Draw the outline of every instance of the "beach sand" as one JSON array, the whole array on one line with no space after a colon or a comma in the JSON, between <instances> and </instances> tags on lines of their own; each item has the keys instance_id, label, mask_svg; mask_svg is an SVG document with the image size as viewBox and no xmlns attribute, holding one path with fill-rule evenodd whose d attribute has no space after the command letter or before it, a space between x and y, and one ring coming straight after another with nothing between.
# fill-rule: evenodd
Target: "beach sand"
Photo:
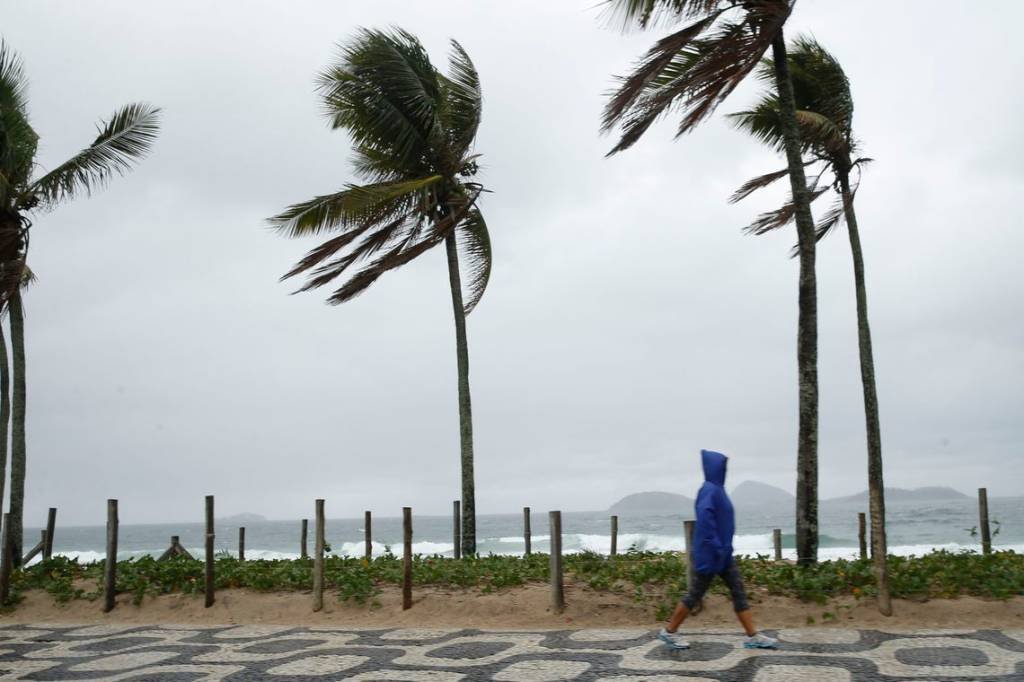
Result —
<instances>
[{"instance_id":1,"label":"beach sand","mask_svg":"<svg viewBox=\"0 0 1024 682\"><path fill-rule=\"evenodd\" d=\"M400 627L476 628L493 630L520 629L626 627L654 628L659 625L650 606L637 605L629 594L599 592L568 582L566 588L567 609L560 615L549 610L550 591L547 585L530 585L482 594L477 590L416 588L413 609L402 611L400 588L388 585L376 599L380 606L372 607L340 602L333 594L325 593L323 612L312 613L309 592L260 592L244 589L219 590L213 608L204 608L203 596L176 594L147 597L141 606L132 605L130 594L119 595L115 610L104 615L100 601L77 600L61 605L41 590L28 591L16 609L0 616L0 625L13 623L210 624L268 624L359 628ZM880 615L871 600L838 599L822 605L755 593L751 595L756 625L765 629L808 626L900 630L966 628L1024 629L1024 596L998 602L969 597L921 602L894 600L894 616L887 618ZM685 630L737 628L728 598L714 594L708 598L704 611L688 620Z\"/></svg>"}]
</instances>

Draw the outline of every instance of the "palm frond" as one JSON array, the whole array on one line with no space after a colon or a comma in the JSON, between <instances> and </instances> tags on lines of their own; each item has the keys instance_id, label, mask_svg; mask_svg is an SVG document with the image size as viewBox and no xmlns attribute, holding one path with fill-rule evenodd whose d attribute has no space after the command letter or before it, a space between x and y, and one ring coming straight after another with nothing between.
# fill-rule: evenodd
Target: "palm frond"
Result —
<instances>
[{"instance_id":1,"label":"palm frond","mask_svg":"<svg viewBox=\"0 0 1024 682\"><path fill-rule=\"evenodd\" d=\"M632 146L657 119L673 108L683 114L677 129L677 136L681 136L695 127L715 110L756 66L787 18L790 10L789 3L780 0L744 4L742 16L736 20L715 22L706 38L693 40L684 48L686 68L673 80L653 90L648 87L643 95L634 97L631 104L616 117L614 109L607 112L622 127L622 137L608 154L614 154ZM632 93L622 92L622 101L628 101ZM648 73L646 83L652 82L653 77Z\"/></svg>"},{"instance_id":2,"label":"palm frond","mask_svg":"<svg viewBox=\"0 0 1024 682\"><path fill-rule=\"evenodd\" d=\"M795 205L791 197L780 208L760 214L755 220L743 229L745 233L759 236L785 226L795 219ZM828 191L828 188L813 189L809 188L808 193L809 203L812 203L823 194Z\"/></svg>"},{"instance_id":3,"label":"palm frond","mask_svg":"<svg viewBox=\"0 0 1024 682\"><path fill-rule=\"evenodd\" d=\"M692 49L687 49L697 36L709 28L722 12L720 11L659 40L647 53L630 76L621 79L621 85L612 95L603 113L601 131L607 132L623 121L641 98L649 98L658 87L664 88L684 77L699 57L699 53ZM662 112L647 117L653 122Z\"/></svg>"},{"instance_id":4,"label":"palm frond","mask_svg":"<svg viewBox=\"0 0 1024 682\"><path fill-rule=\"evenodd\" d=\"M712 12L721 4L720 0L605 0L605 13L613 22L620 23L623 30L635 26L644 28L661 23L674 22L684 18L698 16Z\"/></svg>"},{"instance_id":5,"label":"palm frond","mask_svg":"<svg viewBox=\"0 0 1024 682\"><path fill-rule=\"evenodd\" d=\"M7 43L0 39L0 205L9 205L10 199L27 182L31 173L38 141L38 137L29 123L27 107L27 93L28 83L22 60Z\"/></svg>"},{"instance_id":6,"label":"palm frond","mask_svg":"<svg viewBox=\"0 0 1024 682\"><path fill-rule=\"evenodd\" d=\"M60 166L33 182L27 192L34 196L45 206L52 206L82 191L88 194L105 185L114 174L126 174L134 164L148 153L159 131L159 119L160 109L144 103L135 103L123 107L99 128L99 134L92 144Z\"/></svg>"},{"instance_id":7,"label":"palm frond","mask_svg":"<svg viewBox=\"0 0 1024 682\"><path fill-rule=\"evenodd\" d=\"M847 150L849 141L847 133L831 119L824 115L813 111L798 109L796 115L801 141L806 148L819 148L828 155L841 154Z\"/></svg>"},{"instance_id":8,"label":"palm frond","mask_svg":"<svg viewBox=\"0 0 1024 682\"><path fill-rule=\"evenodd\" d=\"M317 82L325 110L333 128L346 130L356 145L375 149L395 159L411 175L421 175L438 171L432 143L438 135L436 112L440 89L438 75L421 43L411 34L397 29L390 32L362 29L348 46L342 47L339 61L320 74Z\"/></svg>"},{"instance_id":9,"label":"palm frond","mask_svg":"<svg viewBox=\"0 0 1024 682\"><path fill-rule=\"evenodd\" d=\"M13 110L27 117L27 97L28 81L22 59L6 42L0 39L0 110Z\"/></svg>"},{"instance_id":10,"label":"palm frond","mask_svg":"<svg viewBox=\"0 0 1024 682\"><path fill-rule=\"evenodd\" d=\"M784 138L778 97L773 93L766 93L752 109L733 113L727 116L736 128L750 135L773 150L780 152L784 151Z\"/></svg>"},{"instance_id":11,"label":"palm frond","mask_svg":"<svg viewBox=\"0 0 1024 682\"><path fill-rule=\"evenodd\" d=\"M454 156L461 158L472 146L480 123L482 110L482 96L479 76L473 63L463 47L456 41L452 39L449 60L449 75L444 80L446 124L449 140Z\"/></svg>"},{"instance_id":12,"label":"palm frond","mask_svg":"<svg viewBox=\"0 0 1024 682\"><path fill-rule=\"evenodd\" d=\"M758 176L746 182L729 197L729 203L736 203L747 197L754 192L775 182L780 179L788 176L789 172L788 167L780 170Z\"/></svg>"},{"instance_id":13,"label":"palm frond","mask_svg":"<svg viewBox=\"0 0 1024 682\"><path fill-rule=\"evenodd\" d=\"M464 221L458 226L457 231L462 257L459 263L464 266L466 276L462 279L466 290L464 300L464 311L467 315L473 311L481 299L488 285L492 267L492 246L486 223L479 208L474 208L468 212Z\"/></svg>"},{"instance_id":14,"label":"palm frond","mask_svg":"<svg viewBox=\"0 0 1024 682\"><path fill-rule=\"evenodd\" d=\"M443 179L439 174L424 178L398 182L373 184L360 186L350 184L343 190L333 194L317 196L310 200L292 205L281 213L267 220L273 228L288 237L298 237L317 234L334 229L349 229L361 226L369 221L371 225L391 219L417 205L431 202L432 189L437 187Z\"/></svg>"}]
</instances>

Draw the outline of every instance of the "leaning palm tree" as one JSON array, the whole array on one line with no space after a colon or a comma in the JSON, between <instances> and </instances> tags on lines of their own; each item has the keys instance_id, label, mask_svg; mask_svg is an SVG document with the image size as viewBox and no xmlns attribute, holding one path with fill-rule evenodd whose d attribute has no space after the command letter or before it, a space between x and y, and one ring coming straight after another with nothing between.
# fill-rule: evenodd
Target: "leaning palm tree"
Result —
<instances>
[{"instance_id":1,"label":"leaning palm tree","mask_svg":"<svg viewBox=\"0 0 1024 682\"><path fill-rule=\"evenodd\" d=\"M29 274L25 265L33 214L42 213L81 194L89 195L106 184L113 175L125 173L148 152L158 132L158 109L145 104L133 104L122 107L98 127L98 135L90 145L51 171L36 176L36 155L38 136L29 123L27 96L27 80L21 60L4 42L0 40L0 305L9 310L12 353L10 531L12 535L12 559L17 565L22 555L23 516L26 461L25 416L26 400L24 326L24 310L21 289Z\"/></svg>"},{"instance_id":2,"label":"leaning palm tree","mask_svg":"<svg viewBox=\"0 0 1024 682\"><path fill-rule=\"evenodd\" d=\"M861 167L870 160L858 156L858 146L852 127L854 108L848 79L837 59L812 38L799 38L788 50L789 69L792 78L805 162L817 171L810 187L813 202L832 187L838 195L835 202L818 224L817 235L820 240L845 220L852 254L855 284L859 350L867 435L869 498L874 562L878 588L878 607L883 614L890 615L892 610L887 571L884 487L880 427L871 337L867 311L867 299L863 257L854 203ZM778 99L773 92L765 92L755 108L732 115L739 127L778 151L784 149ZM792 222L792 210L790 201L779 209L762 215L745 229L752 234L762 234ZM730 199L735 202L787 175L789 170L785 168L747 181ZM771 60L766 60L760 70L761 79L769 79L775 70ZM851 183L851 174L856 168L858 180Z\"/></svg>"},{"instance_id":3,"label":"leaning palm tree","mask_svg":"<svg viewBox=\"0 0 1024 682\"><path fill-rule=\"evenodd\" d=\"M676 134L688 133L711 114L756 67L770 46L775 61L774 85L780 104L782 129L791 185L800 256L798 333L797 340L799 422L797 456L796 531L799 564L816 563L818 546L818 461L817 300L815 270L815 229L803 164L783 29L795 0L608 0L612 12L628 26L636 24L644 28L660 22L691 21L685 27L659 40L613 94L604 111L603 130L621 127L621 137L610 153L621 152L636 143L654 122L673 111L682 115Z\"/></svg>"},{"instance_id":4,"label":"leaning palm tree","mask_svg":"<svg viewBox=\"0 0 1024 682\"><path fill-rule=\"evenodd\" d=\"M468 555L476 552L472 424L465 320L485 292L491 269L491 247L487 227L477 203L484 187L471 180L478 168L473 146L482 111L479 76L464 49L453 40L447 76L436 69L417 37L398 29L392 31L362 30L341 51L337 61L319 76L318 87L331 128L347 130L354 145L354 171L364 184L347 184L342 190L291 206L269 221L281 233L290 237L337 233L307 254L282 280L307 272L309 278L298 291L308 291L343 277L343 283L328 297L329 304L341 304L357 296L386 272L398 268L440 244L445 245L456 332L462 497L462 550ZM466 276L464 297L460 255Z\"/></svg>"}]
</instances>

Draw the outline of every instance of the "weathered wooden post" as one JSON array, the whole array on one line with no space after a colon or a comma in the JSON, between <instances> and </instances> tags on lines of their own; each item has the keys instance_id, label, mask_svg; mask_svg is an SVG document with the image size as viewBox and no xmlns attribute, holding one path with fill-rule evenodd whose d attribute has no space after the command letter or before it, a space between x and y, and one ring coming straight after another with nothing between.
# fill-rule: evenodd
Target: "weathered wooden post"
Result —
<instances>
[{"instance_id":1,"label":"weathered wooden post","mask_svg":"<svg viewBox=\"0 0 1024 682\"><path fill-rule=\"evenodd\" d=\"M3 513L2 528L0 542L0 605L6 605L9 598L12 567L12 563L11 559L12 553L9 513Z\"/></svg>"},{"instance_id":2,"label":"weathered wooden post","mask_svg":"<svg viewBox=\"0 0 1024 682\"><path fill-rule=\"evenodd\" d=\"M116 587L116 573L118 534L118 500L108 498L107 507L106 562L104 569L104 612L109 612L115 607Z\"/></svg>"},{"instance_id":3,"label":"weathered wooden post","mask_svg":"<svg viewBox=\"0 0 1024 682\"><path fill-rule=\"evenodd\" d=\"M459 499L458 500L453 501L453 558L457 559L461 558L461 526L460 503Z\"/></svg>"},{"instance_id":4,"label":"weathered wooden post","mask_svg":"<svg viewBox=\"0 0 1024 682\"><path fill-rule=\"evenodd\" d=\"M371 511L365 511L364 518L364 544L365 542L364 553L365 559L368 561L372 559L372 518Z\"/></svg>"},{"instance_id":5,"label":"weathered wooden post","mask_svg":"<svg viewBox=\"0 0 1024 682\"><path fill-rule=\"evenodd\" d=\"M524 507L523 512L524 544L525 548L524 552L524 556L531 556L531 516L530 507Z\"/></svg>"},{"instance_id":6,"label":"weathered wooden post","mask_svg":"<svg viewBox=\"0 0 1024 682\"><path fill-rule=\"evenodd\" d=\"M866 522L866 514L862 512L858 514L858 528L859 550L859 556L862 561L868 558L868 556Z\"/></svg>"},{"instance_id":7,"label":"weathered wooden post","mask_svg":"<svg viewBox=\"0 0 1024 682\"><path fill-rule=\"evenodd\" d=\"M308 559L307 543L308 527L308 519L301 519L300 546L300 559Z\"/></svg>"},{"instance_id":8,"label":"weathered wooden post","mask_svg":"<svg viewBox=\"0 0 1024 682\"><path fill-rule=\"evenodd\" d=\"M412 522L412 511L410 507L403 507L403 571L402 598L403 610L409 610L412 606L412 539L413 535Z\"/></svg>"},{"instance_id":9,"label":"weathered wooden post","mask_svg":"<svg viewBox=\"0 0 1024 682\"><path fill-rule=\"evenodd\" d=\"M979 521L983 554L988 556L991 552L991 533L990 528L986 488L978 488L979 512Z\"/></svg>"},{"instance_id":10,"label":"weathered wooden post","mask_svg":"<svg viewBox=\"0 0 1024 682\"><path fill-rule=\"evenodd\" d=\"M46 529L46 539L43 548L43 560L47 560L52 557L54 536L55 532L55 527L57 508L49 508Z\"/></svg>"},{"instance_id":11,"label":"weathered wooden post","mask_svg":"<svg viewBox=\"0 0 1024 682\"><path fill-rule=\"evenodd\" d=\"M26 566L36 555L41 553L44 547L46 540L46 529L41 529L41 539L23 558L21 562L21 566Z\"/></svg>"},{"instance_id":12,"label":"weathered wooden post","mask_svg":"<svg viewBox=\"0 0 1024 682\"><path fill-rule=\"evenodd\" d=\"M554 613L561 613L565 607L562 549L562 528L560 511L549 511L550 539L550 558L551 608Z\"/></svg>"},{"instance_id":13,"label":"weathered wooden post","mask_svg":"<svg viewBox=\"0 0 1024 682\"><path fill-rule=\"evenodd\" d=\"M782 533L781 529L773 529L773 536L774 558L775 561L782 561Z\"/></svg>"},{"instance_id":14,"label":"weathered wooden post","mask_svg":"<svg viewBox=\"0 0 1024 682\"><path fill-rule=\"evenodd\" d=\"M618 517L617 515L612 515L611 518L610 551L610 556L616 556L617 552Z\"/></svg>"},{"instance_id":15,"label":"weathered wooden post","mask_svg":"<svg viewBox=\"0 0 1024 682\"><path fill-rule=\"evenodd\" d=\"M239 544L238 557L240 562L245 561L245 527L239 527Z\"/></svg>"},{"instance_id":16,"label":"weathered wooden post","mask_svg":"<svg viewBox=\"0 0 1024 682\"><path fill-rule=\"evenodd\" d=\"M696 571L693 553L694 545L694 538L695 520L686 520L684 523L684 537L685 551L687 558L687 589L689 590L695 584L696 576ZM697 603L691 611L694 615L702 610L703 604L703 600Z\"/></svg>"},{"instance_id":17,"label":"weathered wooden post","mask_svg":"<svg viewBox=\"0 0 1024 682\"><path fill-rule=\"evenodd\" d=\"M205 607L209 608L215 603L214 584L214 542L215 538L214 519L214 495L207 495L205 499L205 523L206 527L205 544Z\"/></svg>"},{"instance_id":18,"label":"weathered wooden post","mask_svg":"<svg viewBox=\"0 0 1024 682\"><path fill-rule=\"evenodd\" d=\"M324 499L316 499L315 504L315 544L313 562L313 611L317 612L323 609L323 593L325 538L325 530Z\"/></svg>"}]
</instances>

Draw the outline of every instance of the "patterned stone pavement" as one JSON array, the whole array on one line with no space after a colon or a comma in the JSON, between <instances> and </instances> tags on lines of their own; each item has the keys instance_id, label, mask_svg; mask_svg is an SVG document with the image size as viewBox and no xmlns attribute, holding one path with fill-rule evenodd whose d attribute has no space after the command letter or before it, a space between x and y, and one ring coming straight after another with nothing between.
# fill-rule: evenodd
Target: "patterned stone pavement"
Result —
<instances>
[{"instance_id":1,"label":"patterned stone pavement","mask_svg":"<svg viewBox=\"0 0 1024 682\"><path fill-rule=\"evenodd\" d=\"M927 631L894 634L875 631L795 629L773 632L783 643L779 651L747 651L736 632L691 632L691 650L674 652L659 644L648 629L509 632L416 629L348 630L276 626L73 626L69 625L0 625L0 679L49 680L142 680L191 681L312 680L469 682L479 680L535 682L560 680L634 682L681 680L708 682L836 682L964 680L983 681L1024 680L1024 631Z\"/></svg>"}]
</instances>

